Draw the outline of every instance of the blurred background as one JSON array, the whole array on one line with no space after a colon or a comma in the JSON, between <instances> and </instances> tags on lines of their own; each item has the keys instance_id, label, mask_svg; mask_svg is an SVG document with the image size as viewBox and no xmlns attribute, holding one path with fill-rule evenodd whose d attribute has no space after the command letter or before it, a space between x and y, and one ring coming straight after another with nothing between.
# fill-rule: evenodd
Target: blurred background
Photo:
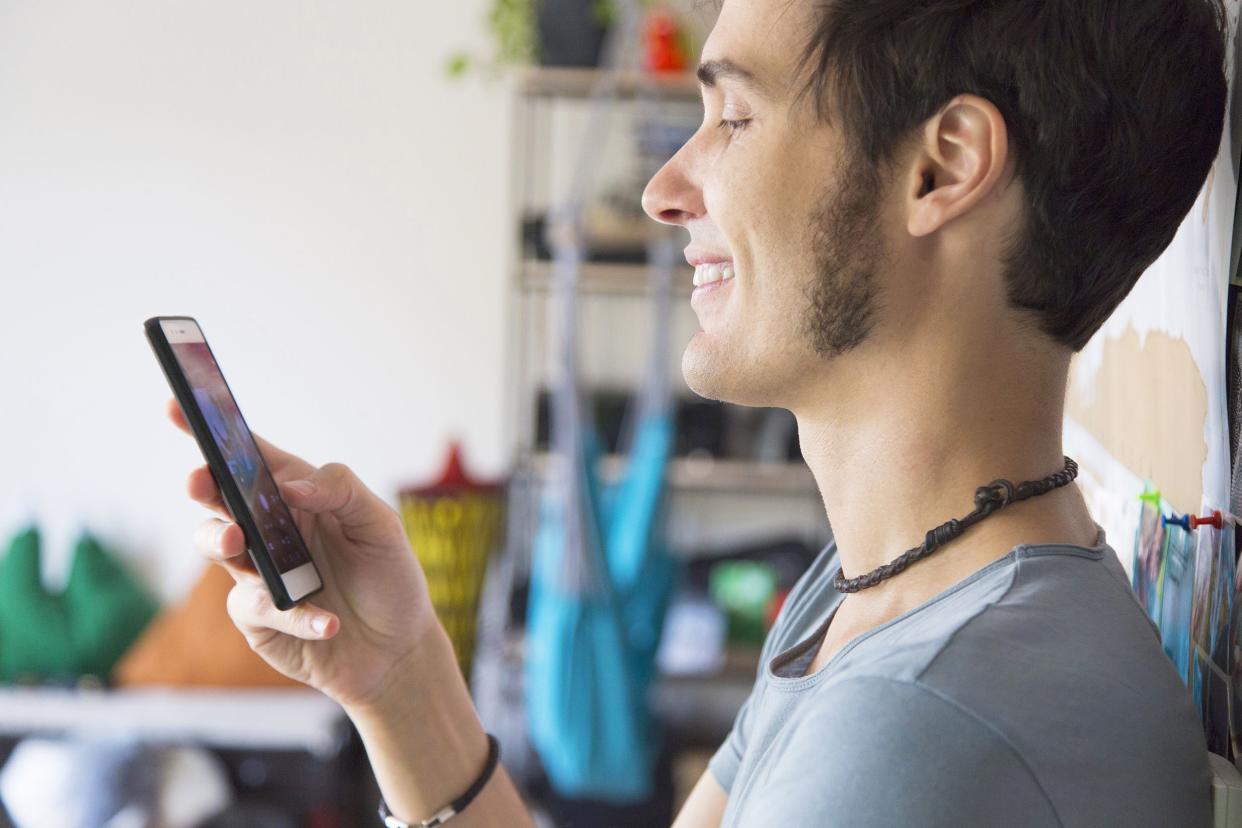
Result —
<instances>
[{"instance_id":1,"label":"blurred background","mask_svg":"<svg viewBox=\"0 0 1242 828\"><path fill-rule=\"evenodd\" d=\"M698 399L682 382L679 356L696 326L681 235L643 217L638 199L648 178L696 129L703 115L693 71L714 11L696 0L461 0L446 4L130 0L122 4L0 1L0 719L0 824L29 828L330 828L376 824L377 789L357 737L335 703L280 676L252 654L224 611L231 578L198 558L192 536L209 514L186 498L185 478L203 457L164 417L170 392L139 326L152 315L196 316L253 430L313 463L344 462L399 512L486 728L500 738L503 762L541 826L667 826L755 683L762 641L790 587L831 537L820 496L800 454L792 415ZM1237 203L1242 114L1233 100L1218 160L1173 242L1072 365L1063 442L1083 468L1078 482L1200 710L1210 750L1229 760L1242 754L1242 579L1237 575L1242 389ZM1239 0L1228 0L1231 83L1236 71Z\"/></svg>"},{"instance_id":2,"label":"blurred background","mask_svg":"<svg viewBox=\"0 0 1242 828\"><path fill-rule=\"evenodd\" d=\"M183 481L202 456L163 416L170 393L139 327L155 314L197 317L253 430L316 464L342 461L401 512L487 726L502 738L502 759L543 825L666 825L751 690L763 635L788 588L831 535L787 412L738 408L695 398L680 379L680 350L695 329L681 239L662 234L638 207L643 184L702 120L693 66L714 14L690 0L641 3L623 28L617 4L595 0L463 0L449 4L278 2L0 3L0 409L0 823L27 826L321 826L373 824L377 791L352 729L331 701L280 678L250 653L223 611L229 577L203 565L192 535L208 514L185 497ZM626 698L610 697L605 669L565 652L596 704L584 717L560 707L555 664L529 659L529 635L555 639L555 628L527 630L534 606L573 609L578 598L530 585L533 559L561 569L572 556L610 571L625 612L604 622L625 629ZM583 549L565 549L563 525L585 501L566 489L559 459L589 467L613 530ZM599 717L619 706L641 751L599 741ZM601 85L607 33L625 29L618 74ZM581 262L551 241L568 204ZM568 436L556 406L573 397L585 425ZM566 308L577 320L572 365L564 357Z\"/></svg>"}]
</instances>

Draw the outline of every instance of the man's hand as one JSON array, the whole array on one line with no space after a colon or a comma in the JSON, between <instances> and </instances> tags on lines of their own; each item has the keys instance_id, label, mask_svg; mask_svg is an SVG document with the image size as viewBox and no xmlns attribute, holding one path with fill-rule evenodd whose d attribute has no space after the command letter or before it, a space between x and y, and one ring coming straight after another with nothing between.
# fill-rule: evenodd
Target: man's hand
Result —
<instances>
[{"instance_id":1,"label":"man's hand","mask_svg":"<svg viewBox=\"0 0 1242 828\"><path fill-rule=\"evenodd\" d=\"M281 673L318 689L341 704L358 729L382 793L392 812L406 821L423 820L457 797L479 776L489 747L447 635L435 617L424 576L405 536L399 516L342 464L328 464L318 468L256 436L255 441L294 517L326 584L314 603L306 602L286 612L277 610L247 554L242 530L233 522L208 467L193 469L186 484L190 497L223 517L207 521L196 535L201 554L227 569L237 582L227 601L229 614L252 648ZM501 825L534 827L504 767L498 767L475 801L452 823L461 828ZM169 402L167 415L182 431L190 431L177 401Z\"/></svg>"},{"instance_id":2,"label":"man's hand","mask_svg":"<svg viewBox=\"0 0 1242 828\"><path fill-rule=\"evenodd\" d=\"M243 532L232 519L208 466L193 469L187 481L188 496L222 516L205 522L196 533L196 549L208 559L224 567L236 581L227 601L228 614L254 650L280 673L318 689L346 707L362 707L374 702L409 663L416 660L419 649L438 629L424 576L405 536L399 516L387 503L365 487L346 466L332 463L317 468L298 457L279 449L256 435L255 440L324 579L325 589L313 600L286 611L278 610L249 557ZM178 403L170 399L166 413L176 426L191 433Z\"/></svg>"}]
</instances>

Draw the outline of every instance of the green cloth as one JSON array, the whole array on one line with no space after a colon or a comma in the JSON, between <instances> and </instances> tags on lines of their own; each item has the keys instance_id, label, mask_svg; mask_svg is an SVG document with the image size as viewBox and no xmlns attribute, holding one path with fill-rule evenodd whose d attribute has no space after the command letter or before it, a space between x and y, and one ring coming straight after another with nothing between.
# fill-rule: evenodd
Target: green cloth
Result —
<instances>
[{"instance_id":1,"label":"green cloth","mask_svg":"<svg viewBox=\"0 0 1242 828\"><path fill-rule=\"evenodd\" d=\"M719 562L712 567L709 578L709 590L714 602L725 612L728 624L728 642L762 644L766 636L765 621L767 607L776 589L776 575L771 565L760 561L739 560Z\"/></svg>"},{"instance_id":2,"label":"green cloth","mask_svg":"<svg viewBox=\"0 0 1242 828\"><path fill-rule=\"evenodd\" d=\"M17 535L12 541L5 557L0 563L0 682L36 679L65 680L78 675L77 661L71 639L68 618L62 598L48 593L43 587L40 571L40 538L37 528L30 527Z\"/></svg>"},{"instance_id":3,"label":"green cloth","mask_svg":"<svg viewBox=\"0 0 1242 828\"><path fill-rule=\"evenodd\" d=\"M31 681L68 681L89 673L106 680L117 662L155 615L158 608L155 599L122 569L116 561L88 532L77 541L66 590L58 596L45 589L40 574L40 535L34 526L19 533L11 542L7 555L0 562L0 682Z\"/></svg>"},{"instance_id":4,"label":"green cloth","mask_svg":"<svg viewBox=\"0 0 1242 828\"><path fill-rule=\"evenodd\" d=\"M63 597L68 616L71 639L80 672L107 678L115 665L157 613L158 604L145 588L127 574L113 556L109 555L91 535L84 533L76 544L73 561Z\"/></svg>"}]
</instances>

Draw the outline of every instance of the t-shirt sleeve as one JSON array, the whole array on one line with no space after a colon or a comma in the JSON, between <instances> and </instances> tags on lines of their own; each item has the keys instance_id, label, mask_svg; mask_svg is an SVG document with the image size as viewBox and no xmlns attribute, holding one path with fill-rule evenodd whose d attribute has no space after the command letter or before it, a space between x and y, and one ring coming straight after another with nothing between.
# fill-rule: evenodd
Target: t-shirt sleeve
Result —
<instances>
[{"instance_id":1,"label":"t-shirt sleeve","mask_svg":"<svg viewBox=\"0 0 1242 828\"><path fill-rule=\"evenodd\" d=\"M726 793L730 792L739 769L750 730L751 709L759 690L757 684L740 709L727 737L709 761L708 767L713 776Z\"/></svg>"},{"instance_id":2,"label":"t-shirt sleeve","mask_svg":"<svg viewBox=\"0 0 1242 828\"><path fill-rule=\"evenodd\" d=\"M1061 824L1043 788L1014 748L993 727L922 685L885 678L864 677L846 680L818 700L813 710L786 723L784 732L764 755L772 760L758 770L739 807L739 825L825 825L874 826L917 825L929 828L970 825L1053 826Z\"/></svg>"},{"instance_id":3,"label":"t-shirt sleeve","mask_svg":"<svg viewBox=\"0 0 1242 828\"><path fill-rule=\"evenodd\" d=\"M731 730L724 741L709 761L708 768L727 794L731 789L738 772L746 746L749 742L754 712L758 705L763 689L764 666L772 656L773 643L779 636L784 624L785 611L790 606L787 600L769 632L762 646L755 679L750 692L735 718Z\"/></svg>"}]
</instances>

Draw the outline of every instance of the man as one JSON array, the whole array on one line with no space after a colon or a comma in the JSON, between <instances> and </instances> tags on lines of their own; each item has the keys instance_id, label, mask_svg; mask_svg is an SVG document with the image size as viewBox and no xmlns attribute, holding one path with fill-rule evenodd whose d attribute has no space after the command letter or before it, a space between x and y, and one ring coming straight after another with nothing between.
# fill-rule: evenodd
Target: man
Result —
<instances>
[{"instance_id":1,"label":"man","mask_svg":"<svg viewBox=\"0 0 1242 828\"><path fill-rule=\"evenodd\" d=\"M707 397L792 410L836 536L796 587L768 639L754 691L675 823L678 828L724 825L1204 825L1210 816L1205 742L1189 699L1075 487L1060 445L1067 364L1166 245L1191 206L1217 152L1225 104L1223 13L1206 0L879 0L727 0L702 55L703 126L649 184L643 206L655 219L687 228L697 287L691 301L702 325L684 351L683 371L692 389ZM228 610L255 650L279 669L339 700L359 729L391 812L417 825L479 779L489 749L395 513L338 463L317 468L264 442L263 447L325 574L327 589L318 604L278 613L245 559L242 532L226 520L205 524L198 545L237 577ZM451 824L455 827L531 824L502 768ZM227 516L205 467L190 475L189 494Z\"/></svg>"}]
</instances>

